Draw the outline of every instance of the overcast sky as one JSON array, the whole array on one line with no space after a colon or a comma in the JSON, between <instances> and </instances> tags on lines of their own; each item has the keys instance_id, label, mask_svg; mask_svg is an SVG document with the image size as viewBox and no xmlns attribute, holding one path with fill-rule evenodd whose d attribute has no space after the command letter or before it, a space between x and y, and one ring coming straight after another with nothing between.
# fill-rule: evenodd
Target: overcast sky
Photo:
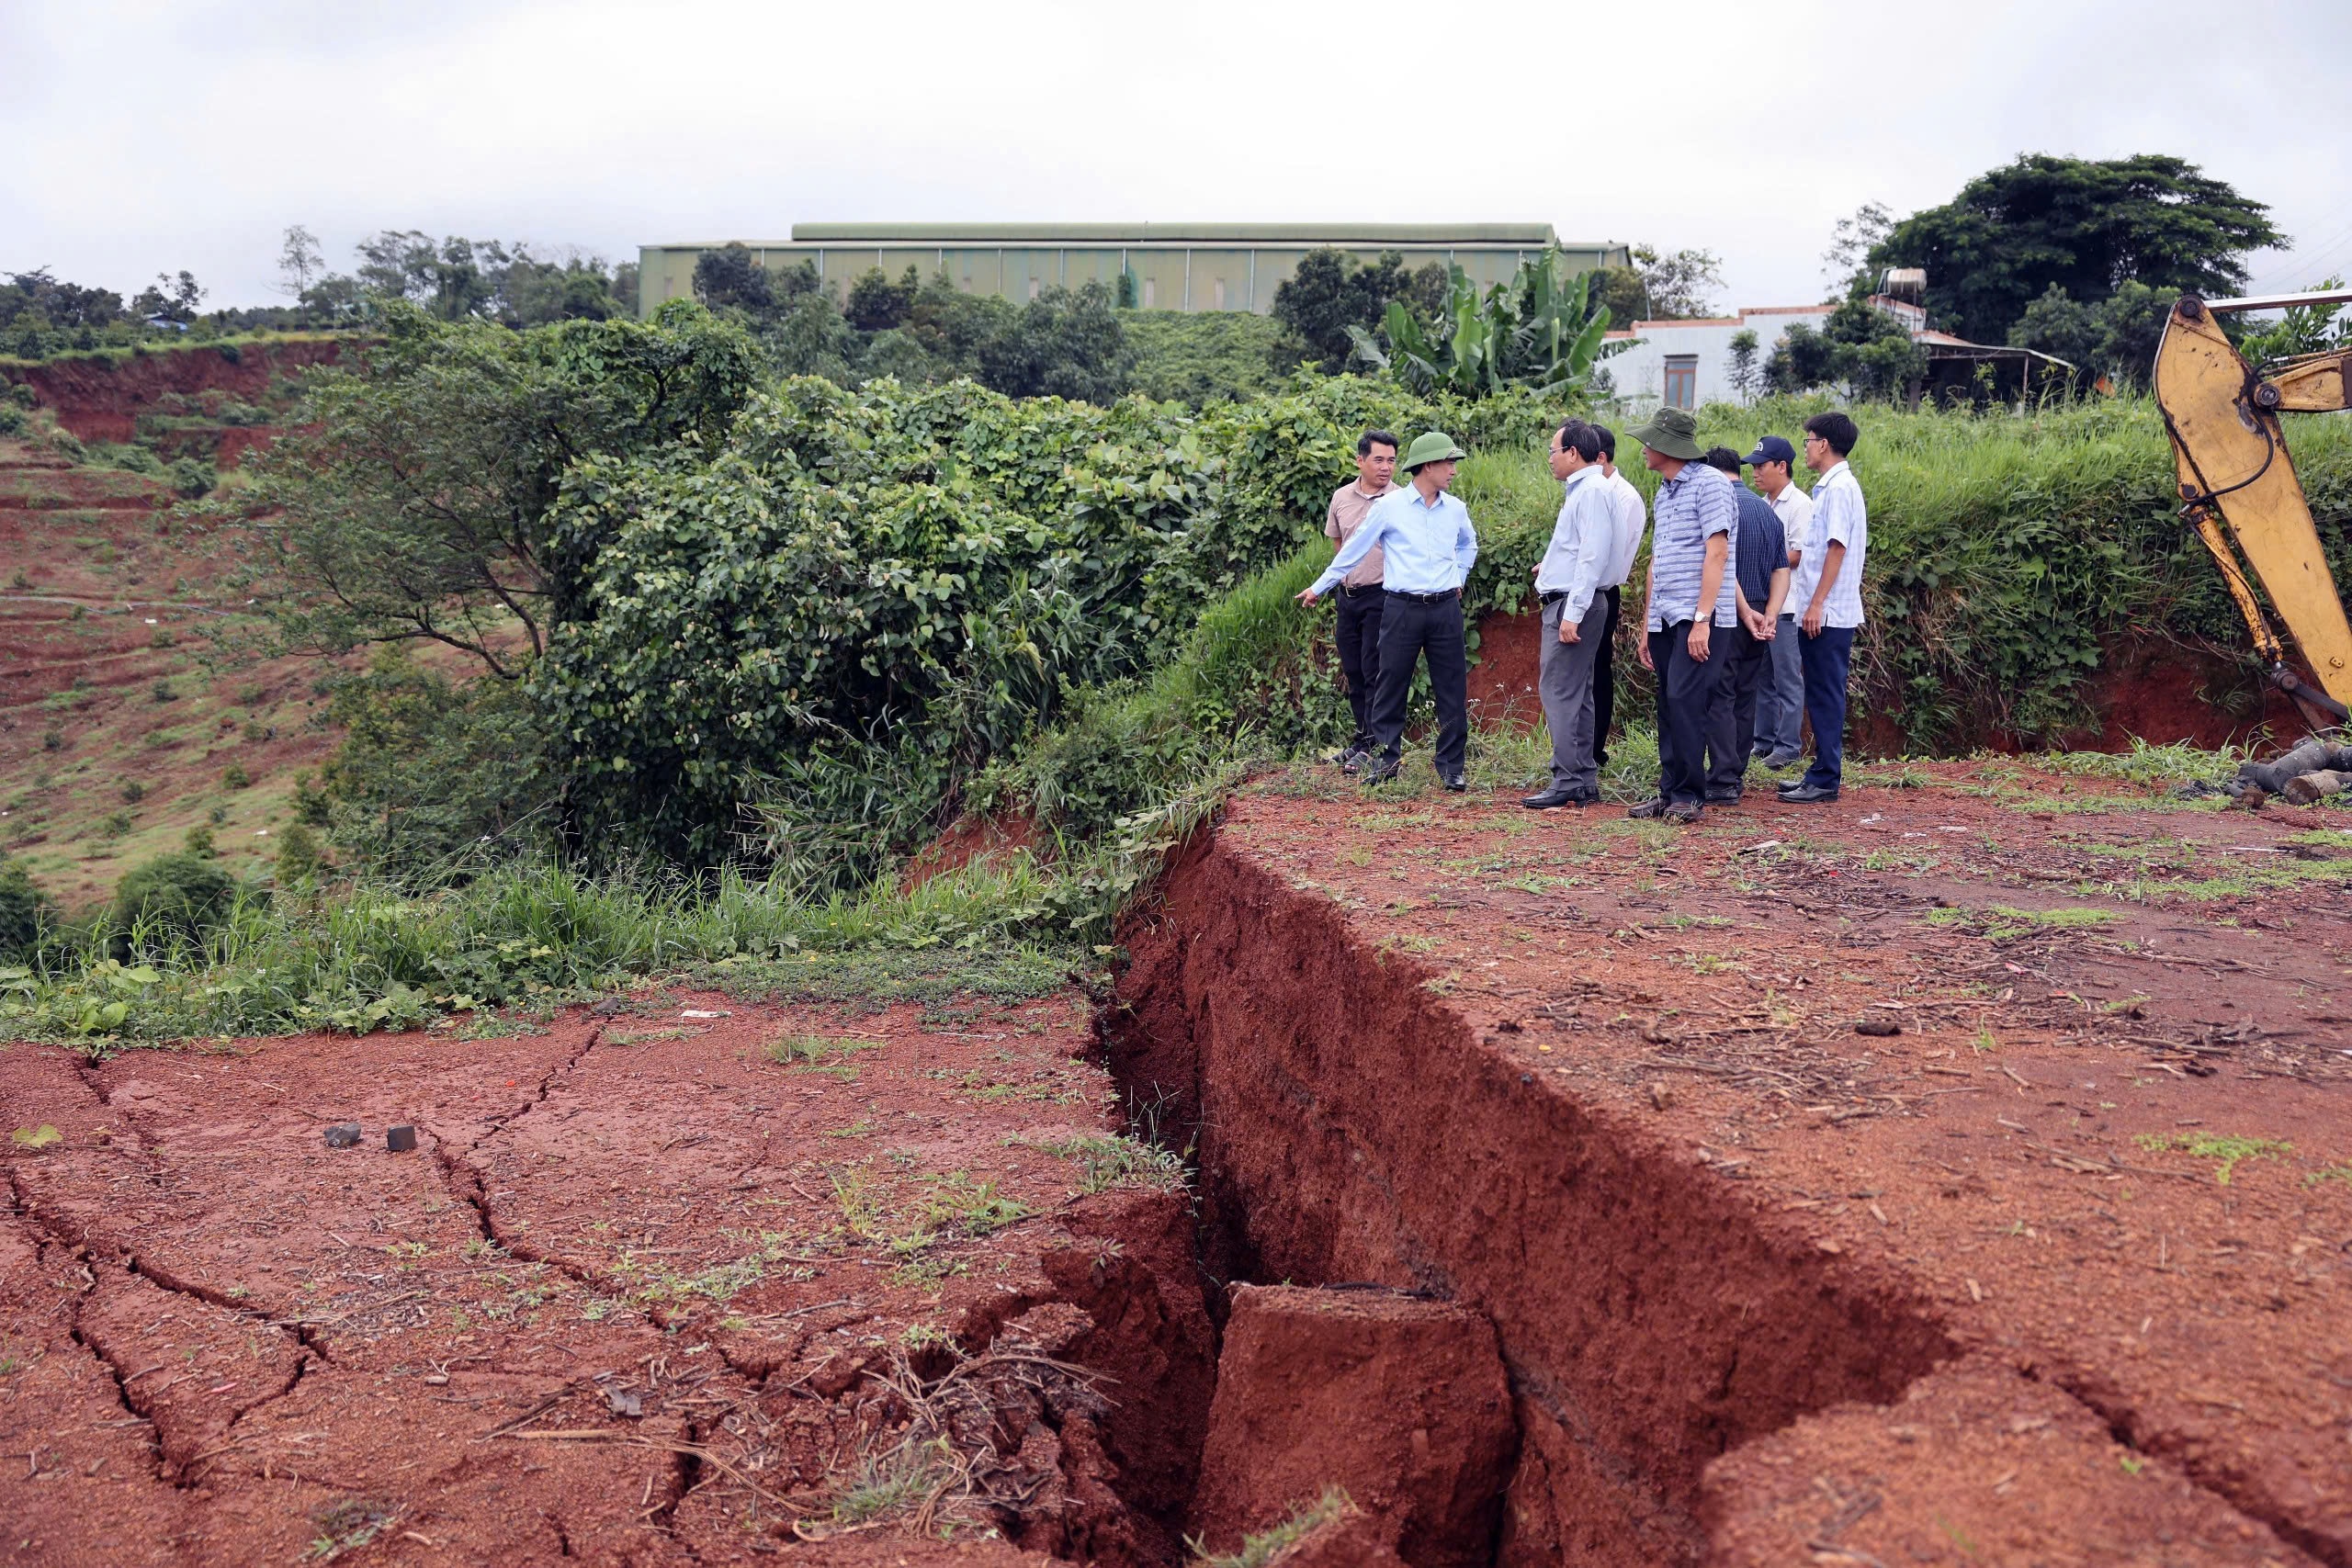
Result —
<instances>
[{"instance_id":1,"label":"overcast sky","mask_svg":"<svg viewBox=\"0 0 2352 1568\"><path fill-rule=\"evenodd\" d=\"M2352 6L2345 0L1930 5L1766 3L1572 6L1479 0L1119 6L1031 0L804 5L706 0L0 0L0 271L50 265L62 276L130 292L160 269L193 269L216 305L271 303L281 231L306 223L341 270L360 235L388 227L512 239L623 257L664 240L784 239L796 220L1549 220L1564 236L1709 248L1724 258L1724 305L1797 303L1821 296L1820 255L1836 218L1873 198L1901 213L1948 200L1968 177L2029 150L2100 157L2170 152L2269 205L2295 250L2255 258L2256 286L2285 289L2352 267Z\"/></svg>"}]
</instances>

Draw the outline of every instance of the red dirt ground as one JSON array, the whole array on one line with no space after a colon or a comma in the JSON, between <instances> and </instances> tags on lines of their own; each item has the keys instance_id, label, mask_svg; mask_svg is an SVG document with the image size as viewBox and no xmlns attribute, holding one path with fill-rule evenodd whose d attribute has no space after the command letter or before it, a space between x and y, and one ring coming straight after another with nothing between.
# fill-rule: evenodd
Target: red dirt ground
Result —
<instances>
[{"instance_id":1,"label":"red dirt ground","mask_svg":"<svg viewBox=\"0 0 2352 1568\"><path fill-rule=\"evenodd\" d=\"M2080 778L1991 764L1911 767L1811 810L1755 799L1682 832L1603 811L1528 814L1505 794L1363 799L1326 773L1280 775L1246 792L1126 932L1135 957L1112 1038L1122 1082L1199 1134L1210 1268L1228 1278L1419 1286L1487 1313L1511 1370L1523 1445L1497 1558L1499 1562L2352 1562L2352 814L2207 809Z\"/></svg>"},{"instance_id":2,"label":"red dirt ground","mask_svg":"<svg viewBox=\"0 0 2352 1568\"><path fill-rule=\"evenodd\" d=\"M214 634L241 628L242 604L224 581L232 564L212 540L170 515L176 498L162 480L119 469L75 466L42 442L0 440L0 556L13 564L0 599L0 849L23 859L42 886L73 910L104 899L125 865L180 844L188 828L209 828L225 863L240 871L272 856L296 773L322 761L335 738L315 725L317 660L264 660ZM242 427L223 457L268 432ZM220 371L237 370L209 353L200 357ZM248 783L233 784L230 765L242 768Z\"/></svg>"},{"instance_id":3,"label":"red dirt ground","mask_svg":"<svg viewBox=\"0 0 2352 1568\"><path fill-rule=\"evenodd\" d=\"M1116 1125L1108 1080L1083 1062L1090 1006L1075 995L922 1016L907 1005L864 1016L652 992L527 1035L466 1042L450 1034L263 1040L126 1054L96 1065L50 1046L0 1047L0 1125L62 1135L4 1159L10 1206L0 1218L0 1562L289 1564L310 1552L413 1563L752 1562L777 1551L808 1563L1034 1562L1002 1542L926 1550L891 1532L910 1506L857 1529L832 1506L909 1422L884 1379L923 1393L970 1480L933 1506L967 1539L993 1525L1021 1546L1114 1563L1170 1561L1209 1398L1210 1348L1182 1190L1085 1176L1086 1153ZM348 1117L367 1130L360 1148L328 1150L321 1130ZM384 1127L412 1119L419 1151L388 1154Z\"/></svg>"},{"instance_id":4,"label":"red dirt ground","mask_svg":"<svg viewBox=\"0 0 2352 1568\"><path fill-rule=\"evenodd\" d=\"M0 379L29 385L43 406L55 410L60 423L78 439L93 442L126 443L134 439L141 415L156 411L173 398L222 391L245 403L265 407L272 399L276 385L316 365L335 363L345 347L345 339L296 339L280 342L243 344L230 346L193 345L125 356L68 356L30 365L0 367ZM220 462L230 464L250 440L224 441Z\"/></svg>"}]
</instances>

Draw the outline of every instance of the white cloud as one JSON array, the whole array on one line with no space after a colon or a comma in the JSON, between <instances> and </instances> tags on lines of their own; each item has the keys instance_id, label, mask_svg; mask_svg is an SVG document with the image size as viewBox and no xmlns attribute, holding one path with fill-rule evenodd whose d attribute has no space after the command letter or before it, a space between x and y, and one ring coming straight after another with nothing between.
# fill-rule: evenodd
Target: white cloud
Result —
<instances>
[{"instance_id":1,"label":"white cloud","mask_svg":"<svg viewBox=\"0 0 2352 1568\"><path fill-rule=\"evenodd\" d=\"M1902 211L1948 199L1966 178L2028 149L2098 156L2169 151L2269 203L2302 254L2256 259L2258 276L2286 285L2352 261L2352 107L2325 75L2352 53L2352 10L2336 0L2241 5L2219 28L2211 6L1987 3L1962 7L1706 3L1601 13L1489 0L1129 8L1059 4L851 6L409 1L322 6L282 0L13 0L0 16L0 55L15 62L0 118L0 269L51 264L64 276L128 289L160 269L192 268L221 302L266 302L283 226L307 222L343 265L358 236L384 226L525 239L622 256L661 240L782 236L797 220L1544 220L1568 236L1706 246L1726 258L1729 303L1789 303L1818 293L1818 256L1835 218L1874 197Z\"/></svg>"}]
</instances>

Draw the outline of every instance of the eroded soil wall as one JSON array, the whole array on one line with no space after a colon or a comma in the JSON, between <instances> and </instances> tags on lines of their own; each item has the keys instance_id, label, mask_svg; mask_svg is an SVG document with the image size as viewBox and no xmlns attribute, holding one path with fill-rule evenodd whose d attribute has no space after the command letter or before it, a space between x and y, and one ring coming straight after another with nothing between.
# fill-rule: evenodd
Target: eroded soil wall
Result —
<instances>
[{"instance_id":1,"label":"eroded soil wall","mask_svg":"<svg viewBox=\"0 0 2352 1568\"><path fill-rule=\"evenodd\" d=\"M1887 1402L1951 1349L1934 1314L1921 1301L1864 1278L1798 1235L1776 1235L1723 1179L1623 1118L1526 1076L1422 987L1419 971L1364 946L1326 898L1297 893L1204 834L1178 861L1158 905L1128 924L1132 963L1105 1030L1114 1066L1139 1122L1198 1145L1206 1267L1213 1278L1318 1283L1361 1280L1426 1289L1489 1314L1511 1374L1523 1442L1498 1550L1503 1563L1693 1563L1705 1549L1697 1512L1702 1469L1733 1446L1839 1401Z\"/></svg>"}]
</instances>

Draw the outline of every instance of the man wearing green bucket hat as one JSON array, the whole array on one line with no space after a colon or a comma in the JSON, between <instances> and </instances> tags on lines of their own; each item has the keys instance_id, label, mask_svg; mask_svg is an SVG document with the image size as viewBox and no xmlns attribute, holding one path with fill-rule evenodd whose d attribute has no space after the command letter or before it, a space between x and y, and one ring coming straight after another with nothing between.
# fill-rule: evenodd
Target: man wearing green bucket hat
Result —
<instances>
[{"instance_id":1,"label":"man wearing green bucket hat","mask_svg":"<svg viewBox=\"0 0 2352 1568\"><path fill-rule=\"evenodd\" d=\"M1726 476L1702 463L1691 412L1663 406L1645 423L1627 433L1643 445L1645 464L1662 478L1653 508L1652 557L1641 663L1656 672L1660 773L1657 796L1633 807L1630 815L1688 823L1700 819L1707 778L1703 753L1719 709L1729 700L1713 630L1736 626L1736 592L1729 569L1737 521L1737 505Z\"/></svg>"},{"instance_id":2,"label":"man wearing green bucket hat","mask_svg":"<svg viewBox=\"0 0 2352 1568\"><path fill-rule=\"evenodd\" d=\"M1383 551L1384 604L1378 647L1379 670L1371 708L1371 725L1379 751L1363 773L1366 784L1379 784L1398 775L1408 694L1416 664L1426 660L1439 719L1434 768L1445 788L1457 793L1466 789L1466 654L1461 610L1461 589L1478 554L1476 532L1464 504L1446 492L1464 452L1445 433L1431 431L1414 438L1400 462L1411 482L1377 501L1319 577L1295 597L1308 606L1341 581L1374 547Z\"/></svg>"}]
</instances>

